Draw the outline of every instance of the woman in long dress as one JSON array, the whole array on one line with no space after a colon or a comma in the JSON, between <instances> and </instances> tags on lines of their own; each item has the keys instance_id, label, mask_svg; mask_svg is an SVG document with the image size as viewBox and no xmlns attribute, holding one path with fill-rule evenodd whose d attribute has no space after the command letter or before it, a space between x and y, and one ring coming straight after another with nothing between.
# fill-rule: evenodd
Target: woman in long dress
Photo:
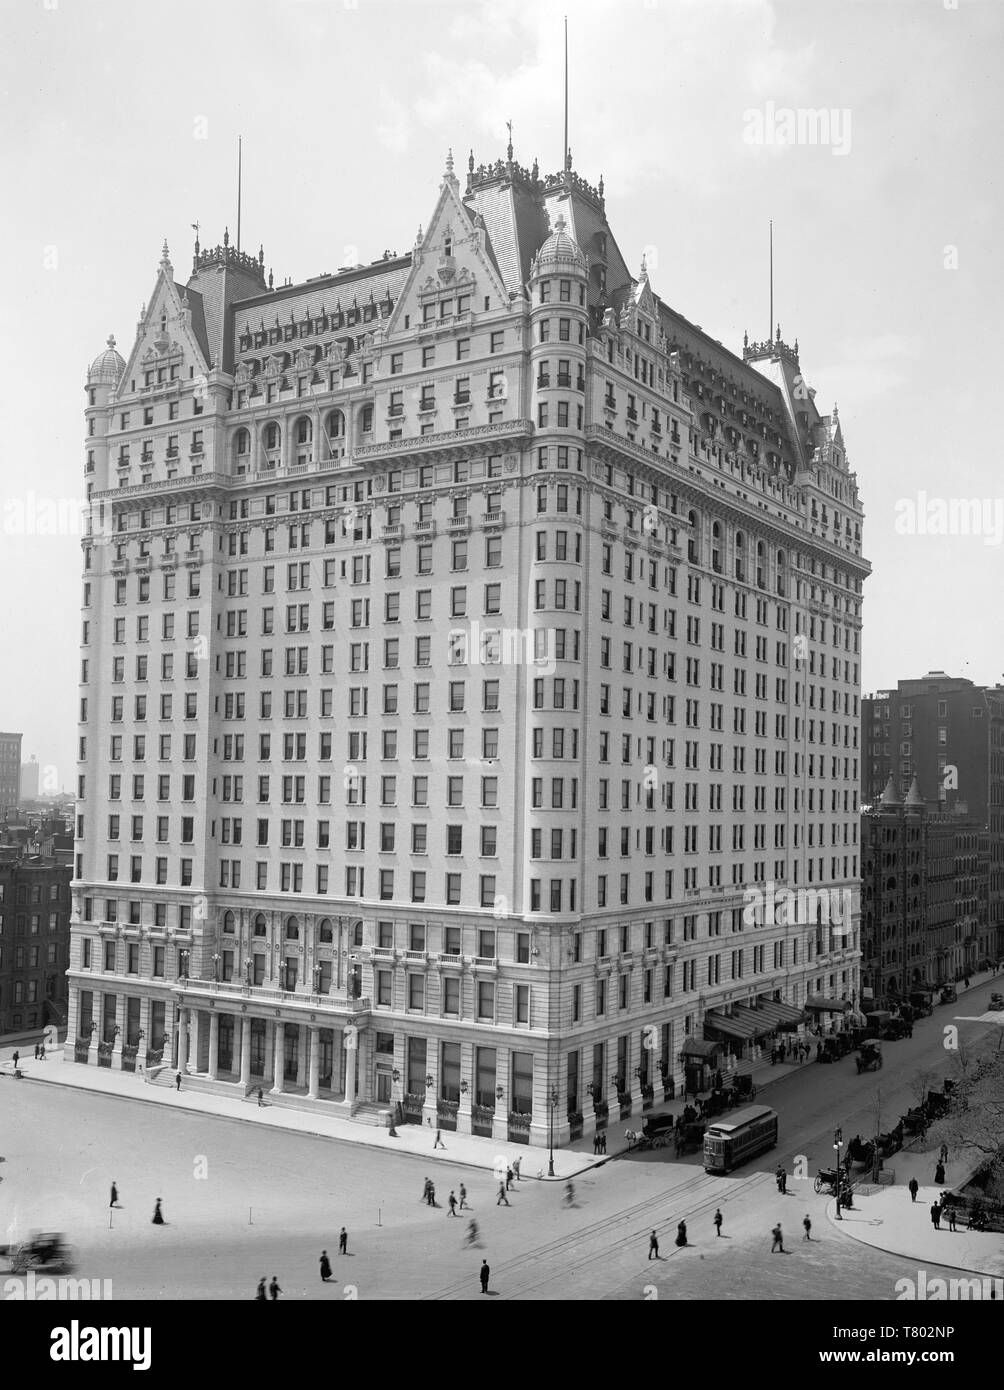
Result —
<instances>
[{"instance_id":1,"label":"woman in long dress","mask_svg":"<svg viewBox=\"0 0 1004 1390\"><path fill-rule=\"evenodd\" d=\"M156 1200L154 1212L152 1219L152 1224L166 1224L162 1214L162 1202L160 1196Z\"/></svg>"}]
</instances>

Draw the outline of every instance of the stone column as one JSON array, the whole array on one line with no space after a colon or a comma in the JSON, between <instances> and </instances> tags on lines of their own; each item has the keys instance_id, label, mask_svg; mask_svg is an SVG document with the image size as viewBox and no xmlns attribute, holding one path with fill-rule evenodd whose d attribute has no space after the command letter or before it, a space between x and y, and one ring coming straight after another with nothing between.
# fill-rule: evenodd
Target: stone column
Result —
<instances>
[{"instance_id":1,"label":"stone column","mask_svg":"<svg viewBox=\"0 0 1004 1390\"><path fill-rule=\"evenodd\" d=\"M281 1020L277 1020L274 1026L273 1071L273 1085L271 1089L273 1094L281 1094L283 1090L284 1042L284 1024Z\"/></svg>"},{"instance_id":2,"label":"stone column","mask_svg":"<svg viewBox=\"0 0 1004 1390\"><path fill-rule=\"evenodd\" d=\"M88 1065L96 1065L98 1043L100 1042L103 1023L103 995L95 990L92 994L92 1010L91 1019L94 1026L91 1032L88 1053Z\"/></svg>"},{"instance_id":3,"label":"stone column","mask_svg":"<svg viewBox=\"0 0 1004 1390\"><path fill-rule=\"evenodd\" d=\"M192 1071L197 1073L200 1069L201 1058L200 1053L200 1019L201 1011L194 1007L190 1011L191 1025L190 1058Z\"/></svg>"},{"instance_id":4,"label":"stone column","mask_svg":"<svg viewBox=\"0 0 1004 1390\"><path fill-rule=\"evenodd\" d=\"M320 1060L319 1037L319 1027L310 1024L307 1029L309 1052L308 1097L312 1099L318 1098L319 1092L319 1068Z\"/></svg>"},{"instance_id":5,"label":"stone column","mask_svg":"<svg viewBox=\"0 0 1004 1390\"><path fill-rule=\"evenodd\" d=\"M428 1038L426 1046L426 1074L432 1078L432 1087L426 1087L423 1078L424 1096L422 1122L425 1127L438 1128L438 1101L440 1081L440 1063L439 1042L438 1038Z\"/></svg>"},{"instance_id":6,"label":"stone column","mask_svg":"<svg viewBox=\"0 0 1004 1390\"><path fill-rule=\"evenodd\" d=\"M250 1056L251 1034L251 1018L244 1014L240 1019L241 1030L240 1051L240 1083L245 1095L250 1082Z\"/></svg>"},{"instance_id":7,"label":"stone column","mask_svg":"<svg viewBox=\"0 0 1004 1390\"><path fill-rule=\"evenodd\" d=\"M214 1009L210 1014L209 1042L208 1073L210 1079L217 1079L218 1075L219 1029L219 1013Z\"/></svg>"},{"instance_id":8,"label":"stone column","mask_svg":"<svg viewBox=\"0 0 1004 1390\"><path fill-rule=\"evenodd\" d=\"M297 1037L297 1068L295 1084L299 1087L306 1085L306 1069L307 1065L306 1050L307 1040L309 1029L302 1025L295 1025Z\"/></svg>"},{"instance_id":9,"label":"stone column","mask_svg":"<svg viewBox=\"0 0 1004 1390\"><path fill-rule=\"evenodd\" d=\"M115 1020L118 1031L115 1035L112 1056L112 1068L122 1070L122 1050L125 1039L126 1007L126 999L124 994L116 992L115 1001Z\"/></svg>"},{"instance_id":10,"label":"stone column","mask_svg":"<svg viewBox=\"0 0 1004 1390\"><path fill-rule=\"evenodd\" d=\"M150 1043L151 1017L152 1013L151 1000L147 995L141 999L140 1020L140 1028L142 1035L139 1040L136 1058L136 1065L137 1073L145 1073L147 1058L147 1053Z\"/></svg>"},{"instance_id":11,"label":"stone column","mask_svg":"<svg viewBox=\"0 0 1004 1390\"><path fill-rule=\"evenodd\" d=\"M459 1104L457 1119L457 1134L472 1134L472 1109L474 1085L473 1065L473 1044L461 1043L461 1078Z\"/></svg>"},{"instance_id":12,"label":"stone column","mask_svg":"<svg viewBox=\"0 0 1004 1390\"><path fill-rule=\"evenodd\" d=\"M187 1071L189 1039L189 1009L183 1005L179 1010L178 1020L178 1051L177 1070L184 1075Z\"/></svg>"},{"instance_id":13,"label":"stone column","mask_svg":"<svg viewBox=\"0 0 1004 1390\"><path fill-rule=\"evenodd\" d=\"M344 1101L348 1106L351 1114L356 1102L356 1066L358 1051L358 1029L353 1025L348 1025L343 1031L343 1041L345 1056L345 1086Z\"/></svg>"},{"instance_id":14,"label":"stone column","mask_svg":"<svg viewBox=\"0 0 1004 1390\"><path fill-rule=\"evenodd\" d=\"M496 1094L492 1138L503 1143L508 1142L508 1114L511 1100L510 1091L510 1049L502 1047L496 1047ZM497 1094L501 1087L502 1093L501 1097Z\"/></svg>"}]
</instances>

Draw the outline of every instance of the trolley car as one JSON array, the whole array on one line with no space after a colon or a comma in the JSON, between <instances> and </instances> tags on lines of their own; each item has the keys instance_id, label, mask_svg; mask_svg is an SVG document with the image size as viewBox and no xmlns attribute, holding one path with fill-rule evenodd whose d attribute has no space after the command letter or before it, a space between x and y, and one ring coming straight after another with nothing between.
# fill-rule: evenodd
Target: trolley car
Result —
<instances>
[{"instance_id":1,"label":"trolley car","mask_svg":"<svg viewBox=\"0 0 1004 1390\"><path fill-rule=\"evenodd\" d=\"M736 1112L728 1118L714 1121L704 1134L704 1167L707 1172L727 1173L754 1156L775 1147L778 1135L778 1115L770 1107L754 1105Z\"/></svg>"}]
</instances>

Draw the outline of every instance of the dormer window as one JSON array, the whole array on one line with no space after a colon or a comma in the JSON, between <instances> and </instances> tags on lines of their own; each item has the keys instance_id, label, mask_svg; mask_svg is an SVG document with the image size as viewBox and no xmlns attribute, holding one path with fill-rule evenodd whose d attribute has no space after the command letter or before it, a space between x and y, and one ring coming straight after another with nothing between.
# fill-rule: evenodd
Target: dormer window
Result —
<instances>
[{"instance_id":1,"label":"dormer window","mask_svg":"<svg viewBox=\"0 0 1004 1390\"><path fill-rule=\"evenodd\" d=\"M444 255L448 257L453 255L453 236L447 235L444 240Z\"/></svg>"}]
</instances>

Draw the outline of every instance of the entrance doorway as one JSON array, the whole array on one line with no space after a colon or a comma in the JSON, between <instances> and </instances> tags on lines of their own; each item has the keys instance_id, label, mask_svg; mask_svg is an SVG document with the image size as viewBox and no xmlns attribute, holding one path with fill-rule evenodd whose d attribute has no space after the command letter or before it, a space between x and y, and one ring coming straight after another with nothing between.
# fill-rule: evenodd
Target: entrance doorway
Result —
<instances>
[{"instance_id":1,"label":"entrance doorway","mask_svg":"<svg viewBox=\"0 0 1004 1390\"><path fill-rule=\"evenodd\" d=\"M392 1078L390 1070L378 1069L376 1075L376 1101L379 1103L390 1104L392 1095Z\"/></svg>"},{"instance_id":2,"label":"entrance doorway","mask_svg":"<svg viewBox=\"0 0 1004 1390\"><path fill-rule=\"evenodd\" d=\"M284 1066L283 1073L284 1079L295 1082L297 1077L299 1053L299 1029L287 1025L284 1031Z\"/></svg>"}]
</instances>

